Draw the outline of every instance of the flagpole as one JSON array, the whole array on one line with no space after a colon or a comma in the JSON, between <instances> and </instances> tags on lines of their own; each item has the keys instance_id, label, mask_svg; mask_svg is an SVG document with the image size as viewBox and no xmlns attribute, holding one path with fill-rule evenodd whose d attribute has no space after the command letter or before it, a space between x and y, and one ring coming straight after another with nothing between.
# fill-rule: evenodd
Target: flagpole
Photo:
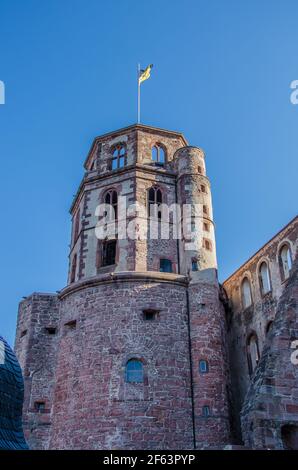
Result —
<instances>
[{"instance_id":1,"label":"flagpole","mask_svg":"<svg viewBox=\"0 0 298 470\"><path fill-rule=\"evenodd\" d=\"M137 118L137 122L139 125L140 121L140 84L139 80L140 74L140 62L138 65L137 83L138 81L138 103Z\"/></svg>"}]
</instances>

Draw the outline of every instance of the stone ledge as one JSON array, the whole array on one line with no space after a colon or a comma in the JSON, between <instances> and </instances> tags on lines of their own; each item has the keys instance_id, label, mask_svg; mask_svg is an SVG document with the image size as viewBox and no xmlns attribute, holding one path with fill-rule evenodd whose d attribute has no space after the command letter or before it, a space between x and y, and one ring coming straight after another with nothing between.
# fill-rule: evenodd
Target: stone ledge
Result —
<instances>
[{"instance_id":1,"label":"stone ledge","mask_svg":"<svg viewBox=\"0 0 298 470\"><path fill-rule=\"evenodd\" d=\"M185 276L173 273L149 272L134 272L125 271L121 272L115 272L100 274L91 278L77 282L67 286L60 291L58 295L60 300L68 295L86 288L93 287L102 284L107 284L115 282L143 282L162 283L166 283L188 287L188 278Z\"/></svg>"}]
</instances>

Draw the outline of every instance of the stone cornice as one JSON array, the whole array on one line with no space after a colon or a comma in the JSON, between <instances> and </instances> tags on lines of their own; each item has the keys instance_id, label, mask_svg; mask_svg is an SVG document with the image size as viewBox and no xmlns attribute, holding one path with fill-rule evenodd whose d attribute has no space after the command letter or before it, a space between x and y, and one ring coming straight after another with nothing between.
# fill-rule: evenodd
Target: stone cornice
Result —
<instances>
[{"instance_id":1,"label":"stone cornice","mask_svg":"<svg viewBox=\"0 0 298 470\"><path fill-rule=\"evenodd\" d=\"M178 285L186 287L188 286L188 278L185 276L172 273L164 273L151 271L145 272L115 272L102 274L76 282L67 286L58 293L59 299L62 299L71 294L84 289L101 285L110 284L116 282L127 282L160 283L164 283Z\"/></svg>"}]
</instances>

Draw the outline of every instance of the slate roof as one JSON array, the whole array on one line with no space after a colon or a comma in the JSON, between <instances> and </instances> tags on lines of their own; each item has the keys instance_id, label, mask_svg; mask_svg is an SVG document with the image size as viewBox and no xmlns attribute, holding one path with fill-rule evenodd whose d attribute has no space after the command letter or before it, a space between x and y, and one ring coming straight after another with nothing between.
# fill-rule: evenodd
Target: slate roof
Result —
<instances>
[{"instance_id":1,"label":"slate roof","mask_svg":"<svg viewBox=\"0 0 298 470\"><path fill-rule=\"evenodd\" d=\"M23 450L28 449L24 436L22 426L22 409L24 394L24 384L21 369L17 359L13 351L5 340L0 335L0 449L13 450Z\"/></svg>"}]
</instances>

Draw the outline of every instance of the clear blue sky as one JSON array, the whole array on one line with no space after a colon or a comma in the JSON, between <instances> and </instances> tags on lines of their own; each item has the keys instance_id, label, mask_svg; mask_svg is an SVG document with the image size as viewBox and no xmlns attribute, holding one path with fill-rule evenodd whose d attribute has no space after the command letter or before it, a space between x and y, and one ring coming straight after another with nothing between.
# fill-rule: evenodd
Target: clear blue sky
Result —
<instances>
[{"instance_id":1,"label":"clear blue sky","mask_svg":"<svg viewBox=\"0 0 298 470\"><path fill-rule=\"evenodd\" d=\"M82 165L94 136L134 123L136 119L136 64L154 64L152 78L143 84L142 120L144 124L182 131L191 144L202 147L206 153L208 174L212 182L220 279L224 279L296 214L297 193L298 107L290 103L290 82L298 78L298 1L250 0L243 1L223 0L141 0L0 0L0 79L6 83L6 104L0 107L1 205L1 294L0 333L13 343L18 301L33 291L55 291L65 286L70 228L69 206L83 174Z\"/></svg>"}]
</instances>

